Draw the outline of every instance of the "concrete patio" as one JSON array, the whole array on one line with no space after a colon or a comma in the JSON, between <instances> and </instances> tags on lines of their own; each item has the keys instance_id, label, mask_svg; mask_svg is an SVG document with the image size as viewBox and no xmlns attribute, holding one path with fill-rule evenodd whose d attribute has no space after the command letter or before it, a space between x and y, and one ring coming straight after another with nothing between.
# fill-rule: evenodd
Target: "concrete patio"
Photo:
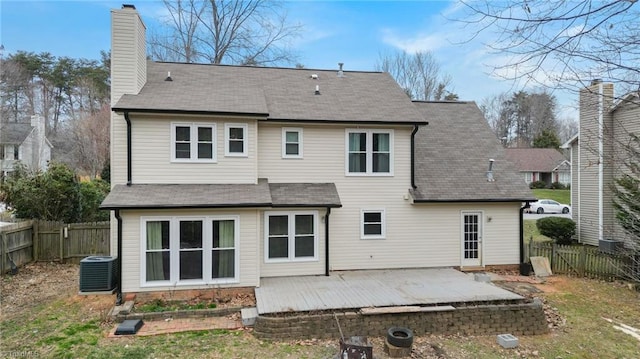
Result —
<instances>
[{"instance_id":1,"label":"concrete patio","mask_svg":"<svg viewBox=\"0 0 640 359\"><path fill-rule=\"evenodd\" d=\"M473 274L463 273L451 268L427 269L373 270L332 272L330 276L311 276L263 278L260 287L255 289L257 309L259 314L294 312L376 307L405 306L429 306L446 305L454 303L477 302L522 301L523 297L488 283L475 281Z\"/></svg>"}]
</instances>

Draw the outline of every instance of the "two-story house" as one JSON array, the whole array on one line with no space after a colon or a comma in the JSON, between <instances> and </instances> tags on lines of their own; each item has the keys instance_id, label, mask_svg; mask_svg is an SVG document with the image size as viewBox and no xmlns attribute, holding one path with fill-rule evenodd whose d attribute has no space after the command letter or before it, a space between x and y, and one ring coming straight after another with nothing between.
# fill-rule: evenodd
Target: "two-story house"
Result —
<instances>
[{"instance_id":1,"label":"two-story house","mask_svg":"<svg viewBox=\"0 0 640 359\"><path fill-rule=\"evenodd\" d=\"M122 292L259 286L262 277L330 274L334 271L391 268L410 268L451 266L467 268L521 263L521 203L534 198L506 157L476 105L468 102L412 102L388 73L372 72L231 66L152 62L145 58L145 27L134 7L112 10L112 87L111 150L112 190L101 206L112 211L112 252L120 257Z\"/></svg>"},{"instance_id":2,"label":"two-story house","mask_svg":"<svg viewBox=\"0 0 640 359\"><path fill-rule=\"evenodd\" d=\"M624 166L630 154L623 148L630 143L630 135L640 133L640 101L638 92L631 92L616 100L613 84L596 80L589 86L581 90L579 96L580 109L579 122L579 133L561 146L570 150L572 169L571 201L573 219L576 223L578 242L597 246L602 245L606 250L612 241L621 242L626 240L627 235L617 222L615 210L612 204L613 199L612 186L615 180L627 170Z\"/></svg>"},{"instance_id":3,"label":"two-story house","mask_svg":"<svg viewBox=\"0 0 640 359\"><path fill-rule=\"evenodd\" d=\"M31 116L30 122L10 122L0 124L0 178L3 178L13 172L17 163L21 163L27 168L34 171L41 170L45 170L51 158L51 153L53 146L45 136L45 120L43 116Z\"/></svg>"}]
</instances>

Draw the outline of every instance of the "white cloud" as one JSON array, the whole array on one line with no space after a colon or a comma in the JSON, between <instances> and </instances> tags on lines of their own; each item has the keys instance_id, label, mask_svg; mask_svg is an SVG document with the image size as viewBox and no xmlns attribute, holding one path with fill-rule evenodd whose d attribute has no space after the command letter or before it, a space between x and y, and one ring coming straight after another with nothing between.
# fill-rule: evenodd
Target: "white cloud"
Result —
<instances>
[{"instance_id":1,"label":"white cloud","mask_svg":"<svg viewBox=\"0 0 640 359\"><path fill-rule=\"evenodd\" d=\"M389 29L383 29L382 42L409 53L415 53L421 51L434 51L445 46L449 45L445 38L438 33L430 34L420 34L412 38L402 38Z\"/></svg>"}]
</instances>

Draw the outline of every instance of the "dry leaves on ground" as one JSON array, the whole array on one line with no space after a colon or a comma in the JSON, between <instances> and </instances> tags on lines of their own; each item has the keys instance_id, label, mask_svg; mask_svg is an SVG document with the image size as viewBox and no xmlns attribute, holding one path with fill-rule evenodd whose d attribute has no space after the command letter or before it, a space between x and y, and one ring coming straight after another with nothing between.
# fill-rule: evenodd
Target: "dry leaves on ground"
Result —
<instances>
[{"instance_id":1,"label":"dry leaves on ground","mask_svg":"<svg viewBox=\"0 0 640 359\"><path fill-rule=\"evenodd\" d=\"M30 263L20 268L16 275L6 274L0 278L0 285L2 316L3 319L23 310L38 305L48 299L59 298L79 292L79 266L74 264L64 264L53 262L38 262L36 263Z\"/></svg>"}]
</instances>

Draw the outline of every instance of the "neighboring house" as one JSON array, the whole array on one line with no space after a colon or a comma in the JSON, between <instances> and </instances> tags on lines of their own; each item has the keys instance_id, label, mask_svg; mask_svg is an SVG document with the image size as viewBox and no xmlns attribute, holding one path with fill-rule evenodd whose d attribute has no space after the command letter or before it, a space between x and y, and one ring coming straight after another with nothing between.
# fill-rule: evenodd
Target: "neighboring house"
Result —
<instances>
[{"instance_id":1,"label":"neighboring house","mask_svg":"<svg viewBox=\"0 0 640 359\"><path fill-rule=\"evenodd\" d=\"M640 104L638 92L627 94L618 101L614 101L614 84L594 81L590 86L580 91L580 114L579 133L562 146L570 150L571 161L574 165L572 169L571 202L573 219L576 223L579 242L592 245L600 245L602 240L611 240L624 241L627 236L616 222L614 209L612 205L613 198L611 188L614 180L626 169L621 165L625 162L627 154L620 146L629 143L631 133L640 134Z\"/></svg>"},{"instance_id":2,"label":"neighboring house","mask_svg":"<svg viewBox=\"0 0 640 359\"><path fill-rule=\"evenodd\" d=\"M569 185L571 182L571 165L560 151L552 148L506 148L507 157L514 163L528 185L533 182L540 181L545 182L548 188L554 183L558 182L564 185Z\"/></svg>"},{"instance_id":3,"label":"neighboring house","mask_svg":"<svg viewBox=\"0 0 640 359\"><path fill-rule=\"evenodd\" d=\"M534 198L508 159L474 102L412 102L388 73L148 62L145 51L145 27L133 6L112 11L111 84L112 88L111 157L112 190L101 206L112 211L112 252L120 254L122 292L259 286L263 277L306 275L329 275L332 271L387 268L454 267L473 268L521 263L521 204Z\"/></svg>"},{"instance_id":4,"label":"neighboring house","mask_svg":"<svg viewBox=\"0 0 640 359\"><path fill-rule=\"evenodd\" d=\"M2 178L13 172L17 163L21 163L31 170L45 170L51 158L51 151L53 147L45 135L45 119L41 116L32 116L30 123L19 123L12 122L0 124L0 174Z\"/></svg>"}]
</instances>

